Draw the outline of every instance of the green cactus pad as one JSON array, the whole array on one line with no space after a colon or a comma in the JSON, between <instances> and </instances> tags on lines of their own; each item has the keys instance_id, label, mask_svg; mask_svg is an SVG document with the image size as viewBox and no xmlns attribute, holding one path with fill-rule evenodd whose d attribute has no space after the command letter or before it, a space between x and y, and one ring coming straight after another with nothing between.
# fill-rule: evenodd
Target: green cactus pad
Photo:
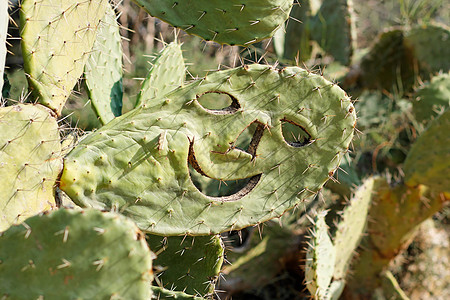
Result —
<instances>
[{"instance_id":1,"label":"green cactus pad","mask_svg":"<svg viewBox=\"0 0 450 300\"><path fill-rule=\"evenodd\" d=\"M287 20L293 4L293 0L246 0L240 1L234 0L230 1L214 0L183 0L179 1L167 0L133 0L137 3L153 16L182 29L188 33L197 35L208 41L211 40L222 44L239 45L248 45L260 41L273 35L276 29Z\"/></svg>"},{"instance_id":2,"label":"green cactus pad","mask_svg":"<svg viewBox=\"0 0 450 300\"><path fill-rule=\"evenodd\" d=\"M154 262L155 267L164 270L158 276L158 282L167 289L179 291L194 295L206 297L212 295L222 266L224 255L224 250L220 236L190 237L164 237L153 235L147 235L147 241L153 251L157 254L157 258Z\"/></svg>"},{"instance_id":3,"label":"green cactus pad","mask_svg":"<svg viewBox=\"0 0 450 300\"><path fill-rule=\"evenodd\" d=\"M422 133L413 145L407 156L404 165L405 183L410 186L415 186L421 184L428 186L438 192L450 192L450 177L447 175L450 174L450 111L448 108L445 112L432 122L425 132Z\"/></svg>"},{"instance_id":4,"label":"green cactus pad","mask_svg":"<svg viewBox=\"0 0 450 300\"><path fill-rule=\"evenodd\" d=\"M6 43L7 32L9 20L8 9L8 1L1 1L0 6L0 61L0 100L2 96L1 93L3 87L4 77L4 73L5 61L7 52Z\"/></svg>"},{"instance_id":5,"label":"green cactus pad","mask_svg":"<svg viewBox=\"0 0 450 300\"><path fill-rule=\"evenodd\" d=\"M143 83L139 94L137 98L136 105L137 106L148 103L148 102L164 96L179 86L183 85L185 79L186 69L181 49L181 45L176 42L172 42L166 46L155 60L149 73Z\"/></svg>"},{"instance_id":6,"label":"green cactus pad","mask_svg":"<svg viewBox=\"0 0 450 300\"><path fill-rule=\"evenodd\" d=\"M306 254L305 277L306 285L309 291L314 297L316 299L325 299L327 291L333 277L334 266L337 253L335 248L328 234L328 227L325 221L326 211L318 214L315 221L314 228L311 232L311 238L309 241L309 246Z\"/></svg>"},{"instance_id":7,"label":"green cactus pad","mask_svg":"<svg viewBox=\"0 0 450 300\"><path fill-rule=\"evenodd\" d=\"M352 139L356 118L353 105L343 90L322 77L296 67L279 70L263 65L253 65L212 73L205 77L154 102L154 106L140 107L114 120L98 131L85 138L66 158L60 186L77 204L102 209L116 207L135 220L141 229L161 235L202 235L247 227L280 216L287 210L299 204L318 191L337 168ZM188 164L204 176L220 180L249 179L248 184L236 193L222 197L211 197L199 192L190 178ZM229 96L230 106L214 110L201 107L201 97L209 92ZM250 125L254 128L250 144L240 149L234 144ZM300 135L284 137L283 132L287 125L299 129Z\"/></svg>"},{"instance_id":8,"label":"green cactus pad","mask_svg":"<svg viewBox=\"0 0 450 300\"><path fill-rule=\"evenodd\" d=\"M333 276L335 280L345 279L353 255L360 242L367 223L369 207L370 207L373 191L373 186L374 182L373 178L369 178L364 183L356 192L349 205L344 210L342 216L342 220L338 223L334 241L335 248L337 253Z\"/></svg>"},{"instance_id":9,"label":"green cactus pad","mask_svg":"<svg viewBox=\"0 0 450 300\"><path fill-rule=\"evenodd\" d=\"M107 0L89 0L83 1L61 0L24 0L21 4L20 16L21 22L22 52L24 60L24 68L28 76L29 83L40 103L60 114L67 99L83 71L84 66L94 43L98 24L105 14L107 6Z\"/></svg>"},{"instance_id":10,"label":"green cactus pad","mask_svg":"<svg viewBox=\"0 0 450 300\"><path fill-rule=\"evenodd\" d=\"M152 286L151 288L153 292L153 296L152 299L162 300L167 299L174 300L172 299L179 300L183 300L187 299L196 300L204 300L205 298L193 296L182 292L170 290L165 289L160 287Z\"/></svg>"},{"instance_id":11,"label":"green cactus pad","mask_svg":"<svg viewBox=\"0 0 450 300\"><path fill-rule=\"evenodd\" d=\"M0 177L2 181L0 188L0 232L7 229L10 225L19 223L28 217L55 206L55 201L53 193L53 187L62 168L61 146L57 121L52 115L49 110L39 105L20 105L0 108Z\"/></svg>"},{"instance_id":12,"label":"green cactus pad","mask_svg":"<svg viewBox=\"0 0 450 300\"><path fill-rule=\"evenodd\" d=\"M105 213L95 210L69 210L61 209L54 212L29 218L21 225L12 227L0 236L0 295L8 299L151 299L152 264L152 255L144 239L144 235L129 219L114 213Z\"/></svg>"},{"instance_id":13,"label":"green cactus pad","mask_svg":"<svg viewBox=\"0 0 450 300\"><path fill-rule=\"evenodd\" d=\"M105 124L113 119L113 118L122 114L122 104L123 90L122 79L123 75L122 66L122 59L123 53L121 43L121 38L115 12L113 8L108 3L108 7L104 16L98 27L96 40L85 66L84 71L87 89L94 109L102 124Z\"/></svg>"},{"instance_id":14,"label":"green cactus pad","mask_svg":"<svg viewBox=\"0 0 450 300\"><path fill-rule=\"evenodd\" d=\"M334 57L335 60L347 66L351 61L353 51L356 47L356 36L355 19L352 0L327 0L322 2L322 5L312 21L311 27L312 27L311 33L314 40L318 42L322 49Z\"/></svg>"},{"instance_id":15,"label":"green cactus pad","mask_svg":"<svg viewBox=\"0 0 450 300\"><path fill-rule=\"evenodd\" d=\"M450 106L450 73L446 73L435 76L431 80L431 81L421 86L416 92L414 96L413 107L413 112L416 120L420 122L424 122L434 118L439 115L438 113L446 109Z\"/></svg>"}]
</instances>

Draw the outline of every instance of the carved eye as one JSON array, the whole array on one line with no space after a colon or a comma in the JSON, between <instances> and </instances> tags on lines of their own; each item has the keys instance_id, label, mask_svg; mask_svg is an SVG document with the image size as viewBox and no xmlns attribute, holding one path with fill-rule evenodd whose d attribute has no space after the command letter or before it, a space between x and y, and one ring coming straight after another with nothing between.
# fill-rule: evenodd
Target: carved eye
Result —
<instances>
[{"instance_id":1,"label":"carved eye","mask_svg":"<svg viewBox=\"0 0 450 300\"><path fill-rule=\"evenodd\" d=\"M302 147L307 145L311 143L312 141L311 135L307 132L305 128L298 124L293 121L284 118L281 120L282 124L282 132L285 142L289 145L293 147Z\"/></svg>"},{"instance_id":2,"label":"carved eye","mask_svg":"<svg viewBox=\"0 0 450 300\"><path fill-rule=\"evenodd\" d=\"M240 105L236 98L231 95L227 93L216 91L210 91L197 96L197 100L200 105L209 113L219 115L232 114L236 112L240 109Z\"/></svg>"}]
</instances>

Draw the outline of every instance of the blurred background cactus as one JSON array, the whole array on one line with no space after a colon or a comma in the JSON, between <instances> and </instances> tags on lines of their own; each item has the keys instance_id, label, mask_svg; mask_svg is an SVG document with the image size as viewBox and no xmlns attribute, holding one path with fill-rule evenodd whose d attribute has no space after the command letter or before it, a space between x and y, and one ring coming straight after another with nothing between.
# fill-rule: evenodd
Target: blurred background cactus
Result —
<instances>
[{"instance_id":1,"label":"blurred background cactus","mask_svg":"<svg viewBox=\"0 0 450 300\"><path fill-rule=\"evenodd\" d=\"M303 0L186 1L123 0L0 0L0 176L4 184L0 198L0 299L69 299L75 297L110 299L438 299L449 299L450 182L449 45L450 5L445 0Z\"/></svg>"}]
</instances>

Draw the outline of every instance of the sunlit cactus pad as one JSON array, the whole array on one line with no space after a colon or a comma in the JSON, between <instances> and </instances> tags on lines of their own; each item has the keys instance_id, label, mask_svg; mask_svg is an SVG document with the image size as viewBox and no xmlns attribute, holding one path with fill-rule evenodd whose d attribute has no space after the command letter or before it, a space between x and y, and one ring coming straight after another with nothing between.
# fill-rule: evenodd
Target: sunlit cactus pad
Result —
<instances>
[{"instance_id":1,"label":"sunlit cactus pad","mask_svg":"<svg viewBox=\"0 0 450 300\"><path fill-rule=\"evenodd\" d=\"M257 224L281 215L287 210L301 203L318 191L337 168L352 139L356 120L354 108L348 96L337 85L298 67L291 67L278 70L266 65L252 65L213 73L172 93L148 106L136 109L116 119L84 139L66 158L60 186L77 204L102 209L116 208L136 221L140 229L163 235L191 234L196 235L216 233ZM248 184L234 194L218 197L208 196L199 191L193 183L189 174L189 166L201 175L223 181L246 179ZM230 105L217 110L201 106L201 98L211 94L228 98ZM241 144L241 135L246 137L249 129L252 137L247 144ZM288 127L296 129L297 135L290 138L286 133Z\"/></svg>"},{"instance_id":2,"label":"sunlit cactus pad","mask_svg":"<svg viewBox=\"0 0 450 300\"><path fill-rule=\"evenodd\" d=\"M217 0L180 0L176 1L172 0L134 0L153 16L171 24L184 30L188 33L197 35L206 40L211 40L222 44L241 45L247 45L272 36L275 30L288 19L291 8L293 4L293 0L233 0L229 1Z\"/></svg>"},{"instance_id":3,"label":"sunlit cactus pad","mask_svg":"<svg viewBox=\"0 0 450 300\"><path fill-rule=\"evenodd\" d=\"M57 120L51 115L50 110L38 105L20 104L12 106L0 108L0 176L2 183L0 187L0 232L6 230L10 225L19 223L26 218L55 206L55 201L53 193L53 187L62 167L61 147Z\"/></svg>"},{"instance_id":4,"label":"sunlit cactus pad","mask_svg":"<svg viewBox=\"0 0 450 300\"><path fill-rule=\"evenodd\" d=\"M22 0L21 5L20 16L23 58L25 71L28 75L29 83L41 103L60 113L65 102L82 73L83 69L96 37L97 26L105 14L107 6L107 0L87 0L83 1L63 0Z\"/></svg>"},{"instance_id":5,"label":"sunlit cactus pad","mask_svg":"<svg viewBox=\"0 0 450 300\"><path fill-rule=\"evenodd\" d=\"M95 210L69 210L62 209L48 214L35 216L26 220L23 224L12 227L0 236L0 296L4 299L146 299L151 298L152 262L152 255L145 241L144 236L132 222L124 217L114 213L105 213Z\"/></svg>"}]
</instances>

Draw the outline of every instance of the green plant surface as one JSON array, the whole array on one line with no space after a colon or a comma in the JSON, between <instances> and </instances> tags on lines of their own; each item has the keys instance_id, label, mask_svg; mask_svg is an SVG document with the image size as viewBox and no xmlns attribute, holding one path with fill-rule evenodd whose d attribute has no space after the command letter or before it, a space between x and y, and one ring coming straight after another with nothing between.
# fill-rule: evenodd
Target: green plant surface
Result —
<instances>
[{"instance_id":1,"label":"green plant surface","mask_svg":"<svg viewBox=\"0 0 450 300\"><path fill-rule=\"evenodd\" d=\"M21 2L20 17L20 29L22 41L22 53L25 71L28 75L29 84L39 102L55 111L59 115L74 86L82 74L85 65L96 38L97 28L106 11L107 5L107 0L89 0L80 2L69 0L25 0Z\"/></svg>"},{"instance_id":2,"label":"green plant surface","mask_svg":"<svg viewBox=\"0 0 450 300\"><path fill-rule=\"evenodd\" d=\"M51 213L32 217L20 225L11 227L0 236L0 296L8 299L143 299L147 300L151 298L152 264L152 255L145 241L143 233L139 231L133 222L115 213L106 213L95 210L72 210L60 209Z\"/></svg>"},{"instance_id":3,"label":"green plant surface","mask_svg":"<svg viewBox=\"0 0 450 300\"><path fill-rule=\"evenodd\" d=\"M234 0L230 1L212 0L183 1L163 0L133 0L137 3L153 16L162 20L191 34L197 35L208 41L211 40L221 44L240 45L247 45L252 44L272 36L278 27L287 20L293 4L293 0L250 0L238 1Z\"/></svg>"},{"instance_id":4,"label":"green plant surface","mask_svg":"<svg viewBox=\"0 0 450 300\"><path fill-rule=\"evenodd\" d=\"M84 68L84 74L88 93L91 100L92 106L103 125L118 116L122 115L122 109L123 87L122 80L123 76L122 61L123 52L117 19L114 9L108 3L106 12L98 26L96 39L91 52Z\"/></svg>"},{"instance_id":5,"label":"green plant surface","mask_svg":"<svg viewBox=\"0 0 450 300\"><path fill-rule=\"evenodd\" d=\"M136 103L136 107L148 103L156 99L161 98L173 90L183 85L186 75L186 69L182 52L181 45L177 42L172 42L164 47L163 49L153 62L150 70L146 78L142 84L140 92L138 95Z\"/></svg>"},{"instance_id":6,"label":"green plant surface","mask_svg":"<svg viewBox=\"0 0 450 300\"><path fill-rule=\"evenodd\" d=\"M39 105L19 104L12 106L0 108L0 177L3 183L0 188L0 232L6 230L10 225L19 223L31 216L56 206L53 191L53 187L62 168L61 146L57 121L49 110Z\"/></svg>"},{"instance_id":7,"label":"green plant surface","mask_svg":"<svg viewBox=\"0 0 450 300\"><path fill-rule=\"evenodd\" d=\"M450 110L447 110L434 120L424 132L419 137L413 145L407 156L404 164L405 182L407 185L413 187L422 184L427 186L437 192L443 192L450 193L450 178L445 174L450 174L450 134Z\"/></svg>"},{"instance_id":8,"label":"green plant surface","mask_svg":"<svg viewBox=\"0 0 450 300\"><path fill-rule=\"evenodd\" d=\"M176 299L182 300L186 299L199 300L203 300L206 298L199 297L182 292L165 289L160 287L152 286L151 288L153 292L153 295L151 299L163 300L166 299L173 299L178 300Z\"/></svg>"},{"instance_id":9,"label":"green plant surface","mask_svg":"<svg viewBox=\"0 0 450 300\"><path fill-rule=\"evenodd\" d=\"M7 51L6 45L7 31L9 22L8 7L8 1L2 1L0 4L0 59L0 91L1 93L3 87L4 81L4 74L5 62ZM0 93L0 100L2 95Z\"/></svg>"},{"instance_id":10,"label":"green plant surface","mask_svg":"<svg viewBox=\"0 0 450 300\"><path fill-rule=\"evenodd\" d=\"M184 234L201 235L248 227L279 216L317 192L335 171L352 138L356 119L354 108L344 91L322 77L296 67L279 70L263 65L251 65L213 73L164 97L164 101L155 101L155 105L138 108L116 119L84 139L66 158L60 186L78 205L107 209L115 207L135 220L142 230L161 235L175 235ZM202 175L219 180L249 179L247 186L235 194L222 197L212 197L201 193L191 181L188 164ZM207 93L226 94L230 99L231 105L220 110L206 109L199 104L199 99ZM257 125L247 149L238 149L235 144L241 134L252 124ZM299 129L300 136L284 137L283 128L287 123Z\"/></svg>"},{"instance_id":11,"label":"green plant surface","mask_svg":"<svg viewBox=\"0 0 450 300\"><path fill-rule=\"evenodd\" d=\"M147 241L151 249L157 254L157 258L153 263L157 269L163 270L158 275L157 273L159 285L169 290L182 291L188 294L205 297L213 295L215 284L218 278L222 265L224 257L224 248L220 236L178 237L164 237L147 234Z\"/></svg>"}]
</instances>

